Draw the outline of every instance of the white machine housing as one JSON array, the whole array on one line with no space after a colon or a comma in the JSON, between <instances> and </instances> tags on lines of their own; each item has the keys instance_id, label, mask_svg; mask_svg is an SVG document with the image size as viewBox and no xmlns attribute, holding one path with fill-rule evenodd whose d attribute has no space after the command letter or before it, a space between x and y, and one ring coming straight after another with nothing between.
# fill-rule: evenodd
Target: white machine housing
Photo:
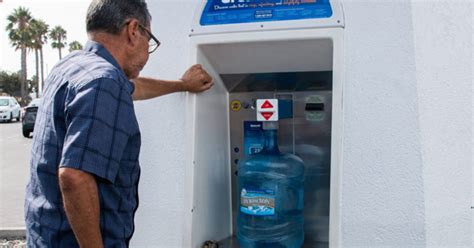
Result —
<instances>
[{"instance_id":1,"label":"white machine housing","mask_svg":"<svg viewBox=\"0 0 474 248\"><path fill-rule=\"evenodd\" d=\"M232 225L232 200L231 169L228 165L231 157L229 121L229 93L219 75L224 74L290 72L321 71L332 71L332 89L333 93L332 100L330 202L329 247L338 247L340 243L340 191L342 167L343 89L343 35L344 21L341 3L331 1L333 17L325 19L319 19L205 26L199 26L199 19L205 4L205 0L197 13L190 36L191 42L191 64L202 64L214 79L214 88L202 94L187 94L186 130L187 144L185 202L183 247L199 248L207 240L223 240L235 235Z\"/></svg>"}]
</instances>

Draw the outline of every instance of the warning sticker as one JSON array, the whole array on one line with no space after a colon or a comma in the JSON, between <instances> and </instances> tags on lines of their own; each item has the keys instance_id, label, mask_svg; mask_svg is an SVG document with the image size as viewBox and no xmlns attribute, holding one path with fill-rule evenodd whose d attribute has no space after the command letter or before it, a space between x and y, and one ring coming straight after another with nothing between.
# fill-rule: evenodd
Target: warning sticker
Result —
<instances>
[{"instance_id":1,"label":"warning sticker","mask_svg":"<svg viewBox=\"0 0 474 248\"><path fill-rule=\"evenodd\" d=\"M232 101L230 106L231 106L232 111L237 112L241 109L241 102L239 100L235 100L233 101Z\"/></svg>"}]
</instances>

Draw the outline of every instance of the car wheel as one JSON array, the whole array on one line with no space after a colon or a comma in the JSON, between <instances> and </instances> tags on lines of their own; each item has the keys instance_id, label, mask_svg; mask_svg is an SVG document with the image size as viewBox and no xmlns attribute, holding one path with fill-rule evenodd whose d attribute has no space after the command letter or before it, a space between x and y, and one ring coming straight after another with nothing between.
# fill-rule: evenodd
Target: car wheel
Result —
<instances>
[{"instance_id":1,"label":"car wheel","mask_svg":"<svg viewBox=\"0 0 474 248\"><path fill-rule=\"evenodd\" d=\"M29 138L30 134L30 132L25 130L23 130L23 135L25 138Z\"/></svg>"},{"instance_id":2,"label":"car wheel","mask_svg":"<svg viewBox=\"0 0 474 248\"><path fill-rule=\"evenodd\" d=\"M8 122L12 122L13 120L13 114L11 111L10 118L8 121Z\"/></svg>"}]
</instances>

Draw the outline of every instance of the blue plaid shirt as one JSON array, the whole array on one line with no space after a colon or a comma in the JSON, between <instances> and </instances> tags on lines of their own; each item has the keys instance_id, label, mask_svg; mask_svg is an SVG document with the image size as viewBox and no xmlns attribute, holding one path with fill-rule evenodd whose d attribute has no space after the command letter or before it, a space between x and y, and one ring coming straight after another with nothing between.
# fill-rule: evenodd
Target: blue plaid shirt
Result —
<instances>
[{"instance_id":1,"label":"blue plaid shirt","mask_svg":"<svg viewBox=\"0 0 474 248\"><path fill-rule=\"evenodd\" d=\"M89 41L83 50L71 53L56 65L45 82L46 86L42 105L39 109L35 126L30 165L30 179L26 189L25 212L28 247L79 247L65 213L58 181L58 167L65 167L78 169L95 175L100 199L100 227L105 247L127 247L134 230L134 215L138 205L138 185L140 169L138 160L141 140L131 95L134 89L133 84L128 80L111 54L98 43Z\"/></svg>"}]
</instances>

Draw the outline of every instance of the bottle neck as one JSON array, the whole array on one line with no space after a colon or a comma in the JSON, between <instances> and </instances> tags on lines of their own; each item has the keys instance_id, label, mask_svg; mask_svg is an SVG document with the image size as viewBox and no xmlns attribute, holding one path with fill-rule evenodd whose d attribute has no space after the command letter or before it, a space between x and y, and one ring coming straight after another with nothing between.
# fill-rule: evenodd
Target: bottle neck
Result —
<instances>
[{"instance_id":1,"label":"bottle neck","mask_svg":"<svg viewBox=\"0 0 474 248\"><path fill-rule=\"evenodd\" d=\"M264 130L265 141L264 150L267 151L274 151L279 152L278 145L278 138L277 133L278 135L278 129L266 129L268 130Z\"/></svg>"}]
</instances>

